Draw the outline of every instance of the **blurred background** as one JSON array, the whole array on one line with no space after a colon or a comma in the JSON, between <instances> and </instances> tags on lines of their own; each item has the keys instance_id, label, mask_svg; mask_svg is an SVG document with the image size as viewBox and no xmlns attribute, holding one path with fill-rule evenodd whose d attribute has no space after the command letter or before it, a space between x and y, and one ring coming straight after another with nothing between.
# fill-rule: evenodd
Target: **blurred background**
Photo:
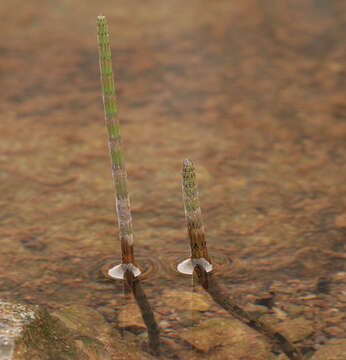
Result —
<instances>
[{"instance_id":1,"label":"blurred background","mask_svg":"<svg viewBox=\"0 0 346 360\"><path fill-rule=\"evenodd\" d=\"M346 328L341 322L329 323L331 307L339 311L346 301L341 289L345 281L346 184L345 177L346 99L345 95L346 47L346 2L342 0L214 0L125 1L61 0L1 0L0 5L0 266L0 297L10 300L44 305L52 309L68 304L81 303L93 307L113 319L109 309L115 307L113 289L99 284L98 271L107 261L120 259L111 171L104 122L96 36L96 18L99 13L108 17L121 130L127 168L135 235L135 253L145 266L157 269L147 279L149 297L158 310L161 305L154 300L170 286L191 286L174 275L174 265L189 253L184 221L180 174L183 159L188 158L195 162L210 254L224 265L231 257L234 269L223 267L218 276L228 285L231 281L233 294L243 305L275 290L278 298L301 307L304 319L311 322L311 332L296 340L308 348L317 336L342 338ZM316 291L322 279L329 286L327 291ZM303 296L316 296L307 304ZM164 269L163 262L173 269Z\"/></svg>"}]
</instances>

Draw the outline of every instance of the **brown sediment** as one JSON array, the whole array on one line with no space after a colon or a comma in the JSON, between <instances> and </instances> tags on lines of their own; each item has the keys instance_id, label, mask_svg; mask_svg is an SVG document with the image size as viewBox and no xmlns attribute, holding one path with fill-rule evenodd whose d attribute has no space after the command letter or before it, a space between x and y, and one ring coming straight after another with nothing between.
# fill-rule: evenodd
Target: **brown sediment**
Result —
<instances>
[{"instance_id":1,"label":"brown sediment","mask_svg":"<svg viewBox=\"0 0 346 360\"><path fill-rule=\"evenodd\" d=\"M214 300L217 303L233 316L245 324L266 336L271 342L279 347L287 356L290 360L304 360L304 358L298 349L291 343L284 336L268 325L260 321L249 313L245 311L231 300L221 289L216 281L212 272L206 272L202 266L196 265L194 269L194 278L197 278L198 283L203 287Z\"/></svg>"},{"instance_id":2,"label":"brown sediment","mask_svg":"<svg viewBox=\"0 0 346 360\"><path fill-rule=\"evenodd\" d=\"M274 220L269 217L266 217L261 221L251 228L242 230L233 225L229 232L234 235L252 235L257 233L267 225L271 223Z\"/></svg>"},{"instance_id":3,"label":"brown sediment","mask_svg":"<svg viewBox=\"0 0 346 360\"><path fill-rule=\"evenodd\" d=\"M39 147L37 146L21 146L23 147L13 148L0 148L0 152L4 155L18 155L31 153L35 153L39 151Z\"/></svg>"},{"instance_id":4,"label":"brown sediment","mask_svg":"<svg viewBox=\"0 0 346 360\"><path fill-rule=\"evenodd\" d=\"M75 209L81 209L86 207L89 208L94 208L98 209L103 207L103 206L100 202L96 201L88 200L81 200L83 201L78 201L59 206L59 207L47 209L43 209L41 210L49 215L62 214Z\"/></svg>"},{"instance_id":5,"label":"brown sediment","mask_svg":"<svg viewBox=\"0 0 346 360\"><path fill-rule=\"evenodd\" d=\"M85 221L85 225L92 225L98 223L103 223L113 225L114 223L114 217L109 215L105 215L103 216L95 216Z\"/></svg>"},{"instance_id":6,"label":"brown sediment","mask_svg":"<svg viewBox=\"0 0 346 360\"><path fill-rule=\"evenodd\" d=\"M43 185L52 186L60 186L65 185L72 182L76 181L79 178L76 176L72 176L67 178L59 180L53 180L41 178L34 178L32 179Z\"/></svg>"},{"instance_id":7,"label":"brown sediment","mask_svg":"<svg viewBox=\"0 0 346 360\"><path fill-rule=\"evenodd\" d=\"M65 235L58 235L54 238L60 241L68 241L70 242L75 241L79 238L77 236Z\"/></svg>"},{"instance_id":8,"label":"brown sediment","mask_svg":"<svg viewBox=\"0 0 346 360\"><path fill-rule=\"evenodd\" d=\"M68 184L77 180L78 178L77 176L73 176L67 177L61 179L57 179L53 176L51 176L51 179L43 177L42 175L35 176L27 174L24 173L16 168L16 169L7 168L6 170L14 175L22 178L23 179L28 179L38 183L41 185L54 186L62 186Z\"/></svg>"},{"instance_id":9,"label":"brown sediment","mask_svg":"<svg viewBox=\"0 0 346 360\"><path fill-rule=\"evenodd\" d=\"M326 261L332 261L332 259L346 259L346 255L340 252L340 253L329 250L327 250L311 247L305 247L297 251L294 255L281 256L281 262L273 265L269 259L268 261L268 256L270 256L274 253L282 251L288 247L282 245L278 245L264 253L261 253L262 260L257 260L255 264L257 271L267 271L270 265L270 271L279 271L284 268L285 269L295 267L299 263L304 261L305 262L310 258L318 255L322 262L324 257Z\"/></svg>"}]
</instances>

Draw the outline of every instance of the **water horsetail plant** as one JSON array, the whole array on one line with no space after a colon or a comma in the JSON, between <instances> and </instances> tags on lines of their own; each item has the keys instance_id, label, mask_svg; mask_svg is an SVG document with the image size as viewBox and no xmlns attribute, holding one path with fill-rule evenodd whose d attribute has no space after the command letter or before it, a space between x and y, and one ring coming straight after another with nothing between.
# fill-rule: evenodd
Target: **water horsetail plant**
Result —
<instances>
[{"instance_id":1,"label":"water horsetail plant","mask_svg":"<svg viewBox=\"0 0 346 360\"><path fill-rule=\"evenodd\" d=\"M275 345L279 347L287 356L290 360L304 360L304 358L298 349L285 337L270 326L257 319L257 317L239 307L221 288L218 284L215 278L207 251L204 228L202 218L198 194L198 190L194 165L190 160L184 160L182 174L182 186L185 215L191 250L191 257L178 264L177 270L184 274L193 274L193 277L213 299L218 304L234 317L265 336Z\"/></svg>"},{"instance_id":2,"label":"water horsetail plant","mask_svg":"<svg viewBox=\"0 0 346 360\"><path fill-rule=\"evenodd\" d=\"M112 167L112 172L115 190L115 198L122 255L122 263L109 270L109 275L115 278L119 278L123 279L125 271L129 269L133 272L134 276L138 276L141 272L135 265L133 245L134 246L132 223L129 194L128 195L127 175L124 158L121 145L120 129L119 122L117 118L117 110L113 72L112 68L111 53L109 35L107 22L105 16L98 16L97 23L99 59L103 97L105 120L108 136L108 141Z\"/></svg>"},{"instance_id":3,"label":"water horsetail plant","mask_svg":"<svg viewBox=\"0 0 346 360\"><path fill-rule=\"evenodd\" d=\"M198 189L194 165L190 160L186 159L183 163L182 176L182 189L186 223L190 242L191 253L191 257L179 263L177 269L180 273L192 275L194 271L194 267L198 264L203 267L206 272L210 272L212 269L212 265L209 258L207 249L204 228L198 194Z\"/></svg>"}]
</instances>

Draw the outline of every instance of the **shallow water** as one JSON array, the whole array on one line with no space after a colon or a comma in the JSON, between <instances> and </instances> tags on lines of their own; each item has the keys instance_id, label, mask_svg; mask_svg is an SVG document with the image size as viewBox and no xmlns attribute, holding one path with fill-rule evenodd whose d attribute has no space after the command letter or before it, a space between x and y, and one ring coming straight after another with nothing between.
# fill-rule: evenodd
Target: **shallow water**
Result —
<instances>
[{"instance_id":1,"label":"shallow water","mask_svg":"<svg viewBox=\"0 0 346 360\"><path fill-rule=\"evenodd\" d=\"M121 259L114 207L114 196L100 88L96 36L96 17L100 12L108 17L118 98L119 116L127 167L135 236L135 254L141 267L148 270L141 283L160 325L162 339L168 339L175 358L230 358L231 345L223 338L213 346L200 348L190 338L178 336L183 331L189 331L193 324L228 316L199 287L195 289L207 303L194 311L192 301L192 279L176 274L175 265L189 255L181 191L180 175L183 158L191 158L196 164L202 210L207 233L208 250L215 264L215 276L232 298L242 307L263 304L271 322L289 334L298 318L304 323L302 332L293 339L308 358L335 339L344 339L345 325L342 321L342 310L345 306L345 232L346 228L345 143L346 130L345 73L346 66L344 41L346 5L343 1L295 0L278 4L271 0L223 1L118 1L115 6L106 1L32 1L22 6L19 0L1 2L0 52L2 101L0 105L0 251L1 276L0 299L42 305L51 310L74 304L86 305L101 312L109 323L119 328L119 316L134 300L123 294L123 284L105 279L104 270ZM196 337L212 337L212 325Z\"/></svg>"}]
</instances>

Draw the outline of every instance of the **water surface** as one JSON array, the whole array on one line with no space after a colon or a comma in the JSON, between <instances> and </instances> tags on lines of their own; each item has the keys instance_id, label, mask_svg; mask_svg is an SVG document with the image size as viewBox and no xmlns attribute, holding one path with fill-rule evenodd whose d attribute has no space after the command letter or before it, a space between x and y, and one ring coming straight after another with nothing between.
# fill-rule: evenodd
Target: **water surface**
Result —
<instances>
[{"instance_id":1,"label":"water surface","mask_svg":"<svg viewBox=\"0 0 346 360\"><path fill-rule=\"evenodd\" d=\"M123 283L106 280L101 269L121 259L116 225L114 197L100 89L96 36L96 16L101 13L108 17L118 98L119 116L127 166L135 235L135 252L140 264L151 271L141 282L162 331L162 337L169 340L175 358L231 358L232 344L223 339L200 348L191 338L178 335L195 324L207 324L197 337L209 337L213 332L213 319L230 318L200 288L195 290L204 298L202 307L192 308L192 279L178 276L174 271L175 264L187 257L189 252L184 220L180 175L183 158L195 161L210 255L220 264L215 275L238 304L249 309L255 304L260 305L268 318L285 333L291 335L299 322L303 330L292 339L309 358L332 341L346 340L342 311L345 306L345 232L346 226L345 147L346 125L344 32L346 21L344 1L299 1L281 2L258 0L236 1L119 1L112 5L105 1L32 1L23 6L20 0L1 2L0 49L2 101L0 105L0 230L1 298L9 301L43 305L52 310L68 305L84 305L99 311L113 327L119 328L122 311L135 302L123 296ZM241 341L258 336L253 332L244 330ZM256 346L267 343L261 338Z\"/></svg>"}]
</instances>

